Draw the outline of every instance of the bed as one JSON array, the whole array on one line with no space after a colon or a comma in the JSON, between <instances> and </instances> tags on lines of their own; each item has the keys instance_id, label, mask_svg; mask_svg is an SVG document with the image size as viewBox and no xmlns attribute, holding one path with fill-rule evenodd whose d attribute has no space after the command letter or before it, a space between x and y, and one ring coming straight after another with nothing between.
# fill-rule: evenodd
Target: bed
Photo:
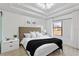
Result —
<instances>
[{"instance_id":1,"label":"bed","mask_svg":"<svg viewBox=\"0 0 79 59\"><path fill-rule=\"evenodd\" d=\"M35 37L35 38L26 38L26 37L24 37L24 33L28 33L32 31L32 32L34 31L37 32L38 31L38 32L41 32L41 28L40 27L19 27L19 39L20 39L20 44L24 47L25 50L27 51L28 55L30 55L30 56L45 56L58 49L63 50L63 48L62 48L62 40L56 38L53 38L48 36L38 37L37 38ZM60 44L61 44L61 45ZM59 46L60 45L60 46Z\"/></svg>"}]
</instances>

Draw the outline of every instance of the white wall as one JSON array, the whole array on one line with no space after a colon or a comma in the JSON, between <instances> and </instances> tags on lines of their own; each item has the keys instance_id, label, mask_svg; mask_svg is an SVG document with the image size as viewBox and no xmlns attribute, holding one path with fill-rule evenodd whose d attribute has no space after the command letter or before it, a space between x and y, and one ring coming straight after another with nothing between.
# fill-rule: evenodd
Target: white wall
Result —
<instances>
[{"instance_id":1,"label":"white wall","mask_svg":"<svg viewBox=\"0 0 79 59\"><path fill-rule=\"evenodd\" d=\"M21 15L12 13L10 12L3 11L3 20L2 18L3 24L2 23L3 29L3 40L5 40L5 38L12 38L14 34L15 35L18 35L18 27L23 26L43 26L44 28L45 24L45 20L34 18ZM27 20L31 21L35 21L37 23L35 25L31 24L27 24L26 20L27 22Z\"/></svg>"},{"instance_id":2,"label":"white wall","mask_svg":"<svg viewBox=\"0 0 79 59\"><path fill-rule=\"evenodd\" d=\"M79 25L79 11L75 11L75 12L65 15L54 18L52 18L52 21L54 20L60 20L63 21L63 36L60 37L60 36L54 36L54 37L61 38L64 41L64 44L66 44L76 48L79 48L79 26L78 25ZM49 26L49 24L46 25L48 28L47 28L47 31L49 31L50 32L49 34L53 33L51 32L51 27L53 29L53 27L52 26ZM52 22L50 25L52 25L54 23ZM72 19L68 19L68 18L72 18ZM64 20L64 19L68 19L68 20ZM51 22L51 21L48 21ZM51 20L51 19L50 19ZM48 29L49 28L49 29Z\"/></svg>"}]
</instances>

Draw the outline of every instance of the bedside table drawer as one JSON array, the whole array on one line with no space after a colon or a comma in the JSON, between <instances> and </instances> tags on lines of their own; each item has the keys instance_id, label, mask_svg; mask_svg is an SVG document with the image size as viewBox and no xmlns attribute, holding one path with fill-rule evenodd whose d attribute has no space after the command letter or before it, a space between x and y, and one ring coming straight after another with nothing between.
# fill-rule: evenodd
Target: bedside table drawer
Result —
<instances>
[{"instance_id":1,"label":"bedside table drawer","mask_svg":"<svg viewBox=\"0 0 79 59\"><path fill-rule=\"evenodd\" d=\"M11 45L16 45L20 43L16 41L14 41L16 42L12 41L6 44Z\"/></svg>"},{"instance_id":2,"label":"bedside table drawer","mask_svg":"<svg viewBox=\"0 0 79 59\"><path fill-rule=\"evenodd\" d=\"M4 42L2 45L2 53L5 52L11 51L19 48L19 41L12 41L8 42Z\"/></svg>"}]
</instances>

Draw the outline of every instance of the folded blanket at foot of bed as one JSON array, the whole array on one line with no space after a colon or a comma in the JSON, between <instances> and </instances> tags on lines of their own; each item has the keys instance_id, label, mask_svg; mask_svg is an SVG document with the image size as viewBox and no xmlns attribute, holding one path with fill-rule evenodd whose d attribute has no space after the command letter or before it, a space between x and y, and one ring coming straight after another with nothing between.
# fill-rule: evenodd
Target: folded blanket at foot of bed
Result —
<instances>
[{"instance_id":1,"label":"folded blanket at foot of bed","mask_svg":"<svg viewBox=\"0 0 79 59\"><path fill-rule=\"evenodd\" d=\"M42 45L50 43L54 43L60 48L58 49L62 49L63 51L62 44L62 40L57 38L49 38L45 39L39 39L35 40L37 39L29 41L26 47L26 51L27 49L30 53L32 57L33 56L36 49Z\"/></svg>"}]
</instances>

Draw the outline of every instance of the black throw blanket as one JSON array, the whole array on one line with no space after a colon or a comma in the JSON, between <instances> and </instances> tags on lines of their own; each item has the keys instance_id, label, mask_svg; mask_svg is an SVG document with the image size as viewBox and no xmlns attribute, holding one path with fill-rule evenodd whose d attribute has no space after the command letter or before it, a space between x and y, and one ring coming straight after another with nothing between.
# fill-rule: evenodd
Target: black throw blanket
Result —
<instances>
[{"instance_id":1,"label":"black throw blanket","mask_svg":"<svg viewBox=\"0 0 79 59\"><path fill-rule=\"evenodd\" d=\"M29 41L26 47L26 51L27 49L30 53L32 57L33 56L36 49L42 45L45 44L51 43L55 43L59 48L60 49L62 49L62 40L57 38L49 38L45 39L41 39L33 40Z\"/></svg>"}]
</instances>

